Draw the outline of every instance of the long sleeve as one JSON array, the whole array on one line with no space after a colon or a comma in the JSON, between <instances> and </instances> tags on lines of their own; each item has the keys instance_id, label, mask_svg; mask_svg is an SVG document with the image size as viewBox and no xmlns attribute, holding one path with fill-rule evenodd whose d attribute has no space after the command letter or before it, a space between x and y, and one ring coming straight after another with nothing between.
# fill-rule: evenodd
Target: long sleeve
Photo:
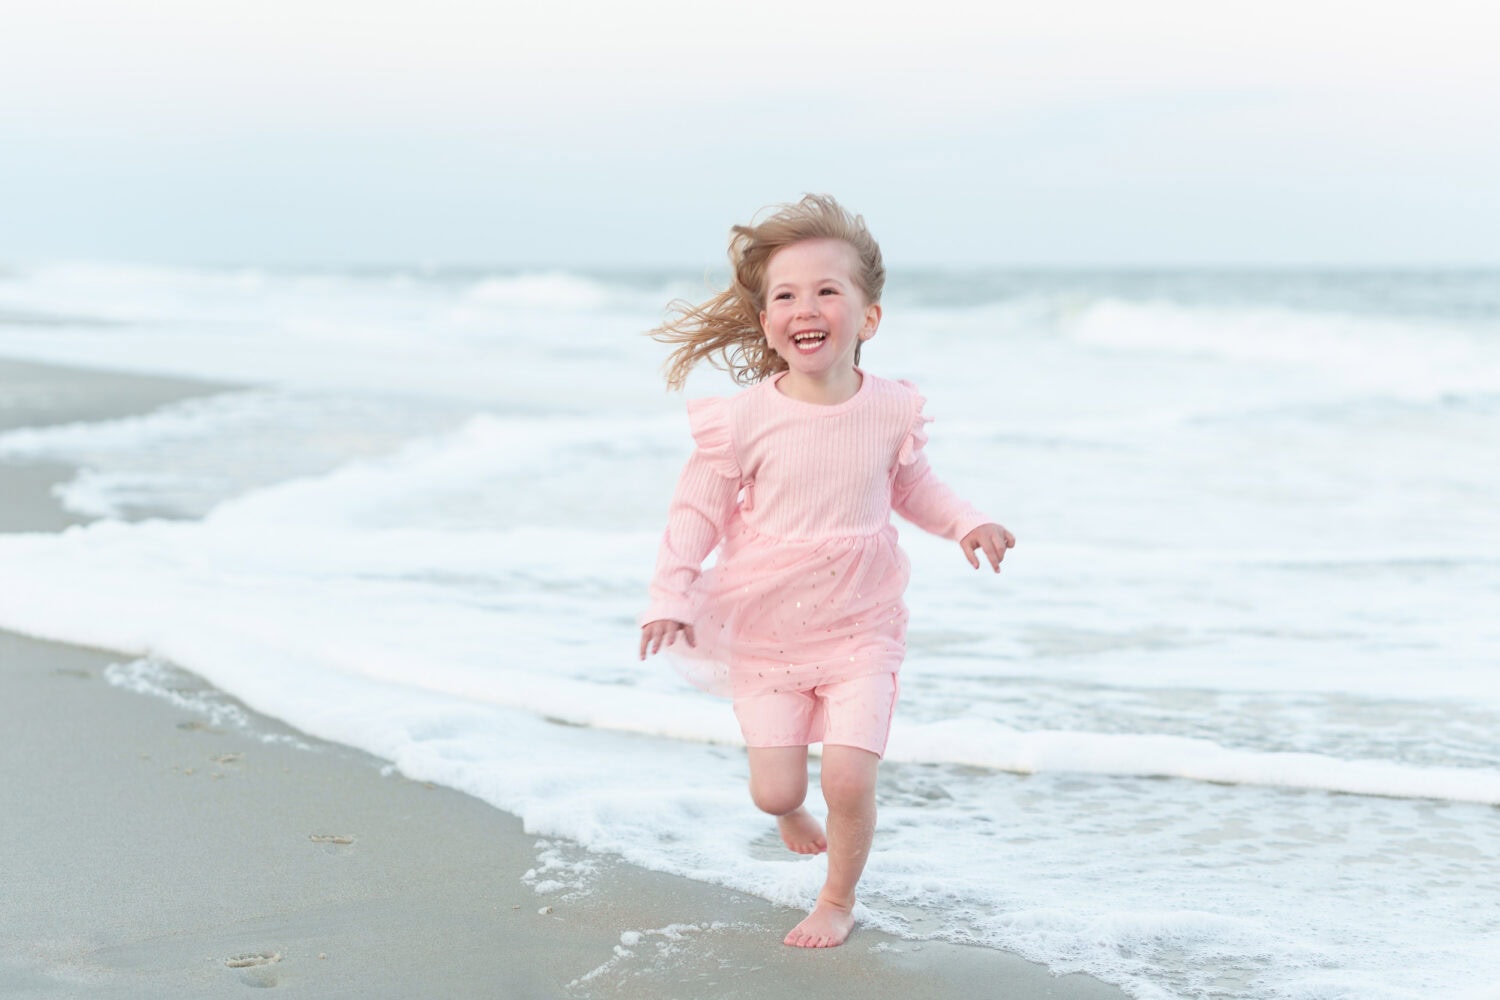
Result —
<instances>
[{"instance_id":1,"label":"long sleeve","mask_svg":"<svg viewBox=\"0 0 1500 1000\"><path fill-rule=\"evenodd\" d=\"M930 533L956 541L961 539L975 528L993 520L960 497L934 474L926 457L919 452L911 463L899 466L893 485L892 507L901 516Z\"/></svg>"},{"instance_id":2,"label":"long sleeve","mask_svg":"<svg viewBox=\"0 0 1500 1000\"><path fill-rule=\"evenodd\" d=\"M735 508L739 489L738 478L725 477L712 459L700 449L693 454L684 469L669 509L668 524L659 549L655 573L650 588L650 604L638 619L641 625L658 620L671 620L692 623L693 611L688 592L701 573L703 562L722 538L727 523Z\"/></svg>"},{"instance_id":3,"label":"long sleeve","mask_svg":"<svg viewBox=\"0 0 1500 1000\"><path fill-rule=\"evenodd\" d=\"M711 398L688 401L689 424L697 447L683 471L668 512L668 525L659 549L656 569L650 588L650 604L638 619L641 626L657 620L692 621L693 609L689 591L702 572L702 564L724 535L725 528L737 505L741 476L733 448L725 399Z\"/></svg>"},{"instance_id":4,"label":"long sleeve","mask_svg":"<svg viewBox=\"0 0 1500 1000\"><path fill-rule=\"evenodd\" d=\"M901 447L892 487L892 510L929 533L957 541L974 529L993 520L960 497L934 474L923 449L928 438L923 427L932 420L921 413L925 401L910 383L902 382L912 392L913 404L911 428Z\"/></svg>"}]
</instances>

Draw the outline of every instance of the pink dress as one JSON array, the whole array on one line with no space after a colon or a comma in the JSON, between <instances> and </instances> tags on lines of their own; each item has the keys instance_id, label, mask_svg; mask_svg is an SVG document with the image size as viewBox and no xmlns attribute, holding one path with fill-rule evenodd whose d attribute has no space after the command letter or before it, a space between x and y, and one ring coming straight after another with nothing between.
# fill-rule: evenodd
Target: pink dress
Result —
<instances>
[{"instance_id":1,"label":"pink dress","mask_svg":"<svg viewBox=\"0 0 1500 1000\"><path fill-rule=\"evenodd\" d=\"M691 649L679 638L672 648L676 664L698 687L739 697L813 688L871 674L898 672L904 655L907 614L903 599L910 568L889 518L892 510L928 531L955 541L990 519L960 499L932 473L924 453L923 399L912 385L863 374L861 386L851 399L836 405L811 404L782 395L775 376L733 397L689 401L690 428L697 447L684 470L673 499L651 589L651 602L639 623L668 619L693 624L698 645ZM716 565L705 573L701 565L716 546L722 546Z\"/></svg>"}]
</instances>

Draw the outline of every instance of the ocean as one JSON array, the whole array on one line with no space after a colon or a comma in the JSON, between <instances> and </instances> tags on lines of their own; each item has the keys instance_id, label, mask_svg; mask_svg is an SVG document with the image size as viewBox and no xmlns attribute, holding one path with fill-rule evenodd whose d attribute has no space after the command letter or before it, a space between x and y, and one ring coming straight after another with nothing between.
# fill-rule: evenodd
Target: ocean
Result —
<instances>
[{"instance_id":1,"label":"ocean","mask_svg":"<svg viewBox=\"0 0 1500 1000\"><path fill-rule=\"evenodd\" d=\"M1500 292L1500 271L1098 272L892 269L880 334L863 349L867 371L915 381L928 400L930 456L939 475L1019 536L1000 576L971 570L955 545L897 522L913 567L909 645L859 916L894 933L1014 950L1059 972L1086 971L1143 1000L1440 1000L1500 997ZM644 337L672 298L704 298L715 277L688 271L287 270L60 264L0 269L0 357L226 381L245 387L124 419L0 433L0 460L74 463L60 500L95 521L60 533L0 535L0 628L121 651L112 682L223 713L215 694L184 696L182 670L309 734L369 750L409 777L451 785L521 817L533 834L803 907L821 885L824 860L789 856L745 792L746 766L729 704L696 691L659 660L638 661L636 627L675 478L690 449L682 396L664 391L661 347ZM687 396L735 392L722 372L696 372Z\"/></svg>"}]
</instances>

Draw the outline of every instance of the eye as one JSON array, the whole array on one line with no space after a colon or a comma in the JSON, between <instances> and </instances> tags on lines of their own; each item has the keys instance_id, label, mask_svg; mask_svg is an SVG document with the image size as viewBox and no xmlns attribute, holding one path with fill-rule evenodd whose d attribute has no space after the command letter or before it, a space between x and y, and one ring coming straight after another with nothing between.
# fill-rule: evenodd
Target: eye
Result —
<instances>
[{"instance_id":1,"label":"eye","mask_svg":"<svg viewBox=\"0 0 1500 1000\"><path fill-rule=\"evenodd\" d=\"M791 293L784 291L777 293L774 297L774 299L779 300L791 299Z\"/></svg>"},{"instance_id":2,"label":"eye","mask_svg":"<svg viewBox=\"0 0 1500 1000\"><path fill-rule=\"evenodd\" d=\"M828 288L821 289L819 294L824 295L838 295L838 289L833 287L826 287Z\"/></svg>"}]
</instances>

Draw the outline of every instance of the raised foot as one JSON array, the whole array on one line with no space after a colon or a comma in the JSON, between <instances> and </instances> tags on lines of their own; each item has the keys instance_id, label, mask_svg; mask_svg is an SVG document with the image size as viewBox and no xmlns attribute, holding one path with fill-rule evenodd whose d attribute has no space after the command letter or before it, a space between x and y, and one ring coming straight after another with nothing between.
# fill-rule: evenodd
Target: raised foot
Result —
<instances>
[{"instance_id":1,"label":"raised foot","mask_svg":"<svg viewBox=\"0 0 1500 1000\"><path fill-rule=\"evenodd\" d=\"M788 849L796 853L811 855L822 853L827 850L827 842L822 825L804 808L799 808L792 813L777 818L780 835Z\"/></svg>"},{"instance_id":2,"label":"raised foot","mask_svg":"<svg viewBox=\"0 0 1500 1000\"><path fill-rule=\"evenodd\" d=\"M851 908L838 906L825 900L820 897L811 913L787 934L783 944L796 947L815 948L835 947L844 943L851 932L855 923Z\"/></svg>"}]
</instances>

